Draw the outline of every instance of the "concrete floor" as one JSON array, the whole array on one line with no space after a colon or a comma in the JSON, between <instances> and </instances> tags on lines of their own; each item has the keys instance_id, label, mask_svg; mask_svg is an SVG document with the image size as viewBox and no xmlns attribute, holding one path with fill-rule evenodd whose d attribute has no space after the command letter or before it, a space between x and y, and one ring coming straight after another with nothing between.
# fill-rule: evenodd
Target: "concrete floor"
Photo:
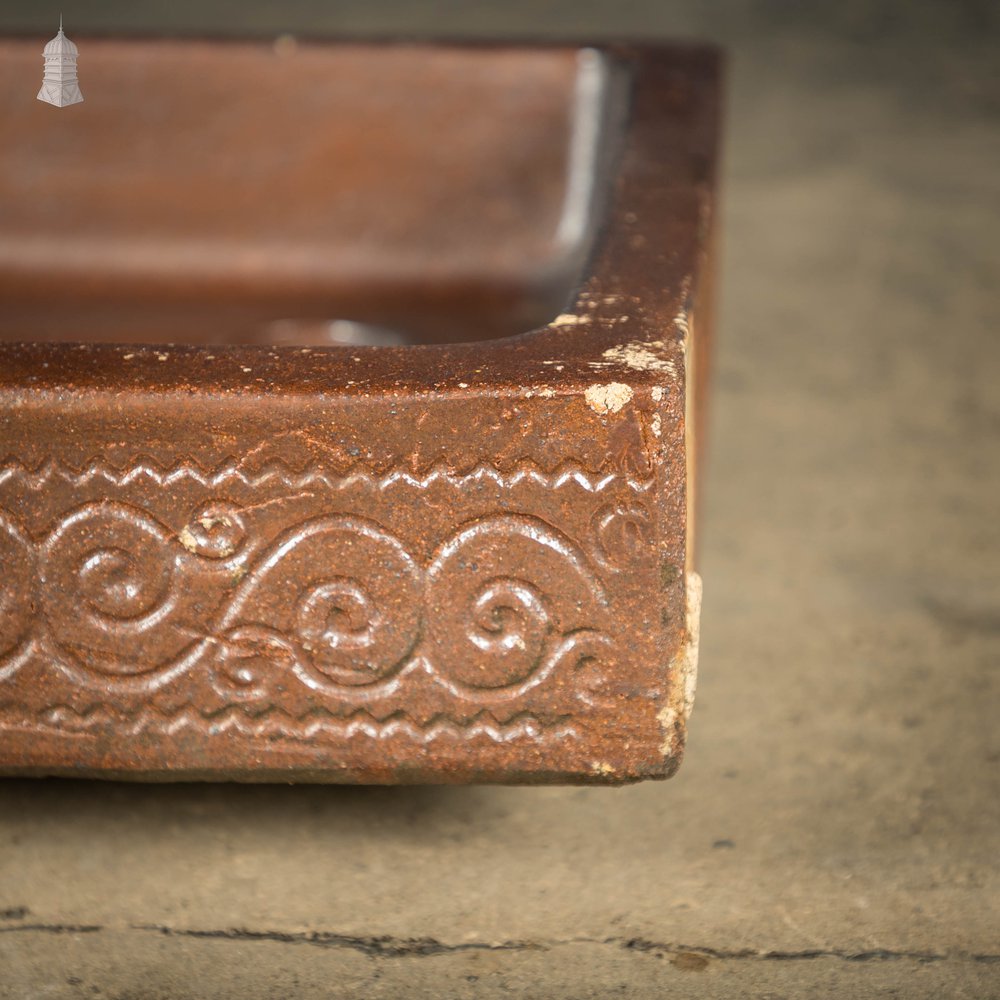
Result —
<instances>
[{"instance_id":1,"label":"concrete floor","mask_svg":"<svg viewBox=\"0 0 1000 1000\"><path fill-rule=\"evenodd\" d=\"M779 4L529 3L326 4L260 4L200 6L188 0L173 15L194 27L250 24L263 31L305 26L557 34L565 24L590 32L698 35L731 47L722 311L703 535L704 612L701 680L687 761L674 781L619 789L160 787L17 781L0 782L0 996L153 998L384 997L1000 997L1000 704L997 667L1000 648L1000 254L1000 25L990 4L846 3L823 15L779 14ZM73 23L133 25L132 5L77 3ZM36 4L0 10L0 26L22 26L39 16Z\"/></svg>"}]
</instances>

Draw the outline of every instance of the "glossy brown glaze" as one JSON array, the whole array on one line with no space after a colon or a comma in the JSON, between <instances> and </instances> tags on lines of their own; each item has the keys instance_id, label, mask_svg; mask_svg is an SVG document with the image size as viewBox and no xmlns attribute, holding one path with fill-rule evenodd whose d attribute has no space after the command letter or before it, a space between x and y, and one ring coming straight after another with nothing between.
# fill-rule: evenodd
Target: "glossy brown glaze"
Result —
<instances>
[{"instance_id":1,"label":"glossy brown glaze","mask_svg":"<svg viewBox=\"0 0 1000 1000\"><path fill-rule=\"evenodd\" d=\"M688 516L695 412L689 366L706 325L703 282L712 217L718 98L716 56L703 50L615 46L602 51L601 138L589 218L568 243L551 236L566 205L568 114L583 58L571 49L417 49L317 45L309 52L374 81L384 57L395 88L422 89L430 115L436 86L453 101L470 73L488 104L530 109L525 128L465 122L458 105L441 122L448 138L472 127L481 140L432 158L415 132L410 141L419 170L363 144L356 175L395 200L372 211L390 247L359 247L359 230L317 229L333 257L309 262L298 232L281 244L296 251L272 270L255 258L253 222L238 241L244 250L202 282L182 266L158 273L153 222L143 266L130 275L106 226L78 205L81 240L105 241L86 278L70 275L72 262L18 264L17 239L31 239L38 209L24 209L19 226L1 227L0 472L0 771L128 777L367 782L556 781L620 782L672 774L682 754L696 655L698 588L690 553ZM316 322L323 315L389 325L423 341L466 341L393 347L275 346L257 331L279 316ZM571 288L574 259L578 285L564 314L527 334L495 340L519 317L557 302ZM413 174L432 187L440 167L462 205L411 204ZM172 304L192 319L155 345L142 345L145 309L158 332ZM39 289L61 303L65 281L75 318L45 343L53 314ZM120 294L137 333L94 325ZM266 114L291 113L292 92L279 89ZM86 39L77 39L88 103L101 91L85 74ZM336 278L335 254L356 265L355 282ZM474 209L490 207L508 222L488 226ZM455 253L447 267L431 250L438 239ZM36 230L58 250L57 224ZM216 231L206 220L199 245L205 253ZM521 175L538 154L540 178ZM114 52L147 44L100 42ZM271 205L266 231L281 229ZM626 91L626 116L611 106ZM396 207L409 221L393 231ZM349 116L338 141L349 144Z\"/></svg>"},{"instance_id":2,"label":"glossy brown glaze","mask_svg":"<svg viewBox=\"0 0 1000 1000\"><path fill-rule=\"evenodd\" d=\"M49 113L28 95L4 109L5 156L0 159L0 291L5 303L0 338L256 344L290 339L287 320L349 319L395 327L433 341L518 333L546 320L567 300L579 270L584 240L557 238L566 198L579 57L574 50L392 46L160 41L139 44L90 39L84 43L88 98L70 113ZM40 44L0 41L0 90L17 95L37 74Z\"/></svg>"}]
</instances>

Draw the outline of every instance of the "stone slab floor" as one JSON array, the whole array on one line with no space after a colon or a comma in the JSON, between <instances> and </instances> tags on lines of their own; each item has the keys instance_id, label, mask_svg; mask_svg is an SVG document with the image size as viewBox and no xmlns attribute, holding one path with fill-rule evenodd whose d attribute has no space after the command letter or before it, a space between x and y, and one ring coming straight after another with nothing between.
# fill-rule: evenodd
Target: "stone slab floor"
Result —
<instances>
[{"instance_id":1,"label":"stone slab floor","mask_svg":"<svg viewBox=\"0 0 1000 1000\"><path fill-rule=\"evenodd\" d=\"M1000 997L1000 251L1000 25L996 5L981 3L788 4L546 0L508 2L176 3L168 6L85 0L64 7L68 29L172 27L270 32L319 28L361 33L671 35L717 40L730 49L721 312L703 535L704 613L701 681L687 760L676 780L621 789L200 787L17 781L0 782L0 997L78 998L603 997ZM0 4L0 28L49 27L59 6L10 1Z\"/></svg>"}]
</instances>

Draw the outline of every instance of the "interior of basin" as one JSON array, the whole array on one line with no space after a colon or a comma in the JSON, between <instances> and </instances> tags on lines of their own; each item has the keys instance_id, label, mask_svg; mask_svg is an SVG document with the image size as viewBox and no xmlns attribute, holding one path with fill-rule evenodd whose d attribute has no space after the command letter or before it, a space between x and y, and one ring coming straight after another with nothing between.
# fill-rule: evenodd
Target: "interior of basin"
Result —
<instances>
[{"instance_id":1,"label":"interior of basin","mask_svg":"<svg viewBox=\"0 0 1000 1000\"><path fill-rule=\"evenodd\" d=\"M151 40L76 39L82 103L58 108L34 99L42 72L42 39L0 41L0 87L4 141L0 157L0 339L25 341L284 344L442 342L502 337L542 325L562 310L577 283L595 232L610 145L611 74L606 56L588 49Z\"/></svg>"}]
</instances>

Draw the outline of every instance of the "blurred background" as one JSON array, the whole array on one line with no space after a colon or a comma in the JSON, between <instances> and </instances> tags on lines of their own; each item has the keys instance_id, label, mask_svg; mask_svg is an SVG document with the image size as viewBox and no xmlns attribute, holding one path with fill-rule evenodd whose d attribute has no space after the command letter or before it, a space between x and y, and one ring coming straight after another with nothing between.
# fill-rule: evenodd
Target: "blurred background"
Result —
<instances>
[{"instance_id":1,"label":"blurred background","mask_svg":"<svg viewBox=\"0 0 1000 1000\"><path fill-rule=\"evenodd\" d=\"M80 80L85 93L88 32L362 36L700 39L724 45L729 56L723 162L720 297L701 549L705 590L700 681L686 763L673 781L621 789L173 787L0 781L0 996L223 997L1000 996L1000 655L1000 253L1000 8L994 2L688 2L568 0L429 2L1 2L0 32L53 34L60 12L80 51Z\"/></svg>"}]
</instances>

